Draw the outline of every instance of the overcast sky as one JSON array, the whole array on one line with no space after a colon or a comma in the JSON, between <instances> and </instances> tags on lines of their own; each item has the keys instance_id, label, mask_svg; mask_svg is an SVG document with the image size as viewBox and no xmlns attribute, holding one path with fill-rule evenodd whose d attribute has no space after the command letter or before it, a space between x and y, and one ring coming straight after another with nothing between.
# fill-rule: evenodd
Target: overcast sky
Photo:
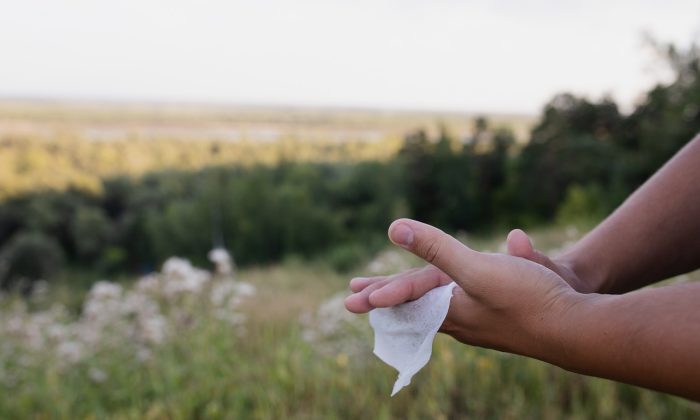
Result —
<instances>
[{"instance_id":1,"label":"overcast sky","mask_svg":"<svg viewBox=\"0 0 700 420\"><path fill-rule=\"evenodd\" d=\"M565 90L596 97L608 92L627 105L660 74L646 70L653 61L642 47L642 31L649 31L658 39L684 45L698 38L700 27L700 3L696 0L517 1L399 0L32 0L12 1L0 0L0 96L16 96L98 99L216 102L246 104L323 105L393 108L443 109L489 112L537 112L554 93Z\"/></svg>"}]
</instances>

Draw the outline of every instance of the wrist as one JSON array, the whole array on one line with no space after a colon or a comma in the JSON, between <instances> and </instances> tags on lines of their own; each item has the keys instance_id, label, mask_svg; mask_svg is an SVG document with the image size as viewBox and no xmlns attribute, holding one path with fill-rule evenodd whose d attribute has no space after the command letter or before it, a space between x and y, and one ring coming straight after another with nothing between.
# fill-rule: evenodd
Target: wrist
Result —
<instances>
[{"instance_id":1,"label":"wrist","mask_svg":"<svg viewBox=\"0 0 700 420\"><path fill-rule=\"evenodd\" d=\"M611 296L603 295L596 293L580 293L573 290L562 295L553 307L552 315L542 334L544 345L540 359L568 370L583 373L581 367L581 361L589 357L581 351L589 346L585 346L587 326L598 321L596 315L604 312L603 307Z\"/></svg>"},{"instance_id":2,"label":"wrist","mask_svg":"<svg viewBox=\"0 0 700 420\"><path fill-rule=\"evenodd\" d=\"M605 293L611 288L610 281L610 275L606 265L600 261L595 261L592 257L592 253L574 249L555 258L557 264L564 266L580 281L580 285L576 288L579 292L586 293Z\"/></svg>"}]
</instances>

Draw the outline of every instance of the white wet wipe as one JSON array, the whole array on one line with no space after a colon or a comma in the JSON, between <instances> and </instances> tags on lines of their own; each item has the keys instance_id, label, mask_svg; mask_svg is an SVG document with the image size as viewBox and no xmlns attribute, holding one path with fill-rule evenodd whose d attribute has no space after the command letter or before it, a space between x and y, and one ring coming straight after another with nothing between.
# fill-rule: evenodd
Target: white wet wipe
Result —
<instances>
[{"instance_id":1,"label":"white wet wipe","mask_svg":"<svg viewBox=\"0 0 700 420\"><path fill-rule=\"evenodd\" d=\"M457 285L453 283L433 289L417 300L387 308L377 308L369 312L369 320L375 334L374 353L383 361L397 370L399 374L392 391L391 396L410 383L412 377L427 364L431 356L434 338L447 315L453 289Z\"/></svg>"}]
</instances>

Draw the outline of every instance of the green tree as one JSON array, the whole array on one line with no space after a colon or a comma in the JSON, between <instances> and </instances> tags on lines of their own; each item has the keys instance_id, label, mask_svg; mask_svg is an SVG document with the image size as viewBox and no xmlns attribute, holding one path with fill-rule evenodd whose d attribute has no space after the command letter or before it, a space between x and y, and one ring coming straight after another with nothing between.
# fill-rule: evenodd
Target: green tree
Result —
<instances>
[{"instance_id":1,"label":"green tree","mask_svg":"<svg viewBox=\"0 0 700 420\"><path fill-rule=\"evenodd\" d=\"M77 209L71 224L71 235L75 248L78 257L87 260L94 260L102 254L106 247L111 244L114 236L114 227L112 222L99 207L85 206Z\"/></svg>"},{"instance_id":2,"label":"green tree","mask_svg":"<svg viewBox=\"0 0 700 420\"><path fill-rule=\"evenodd\" d=\"M22 232L15 235L0 251L0 288L5 289L18 288L24 292L30 290L34 281L41 279L47 279L56 275L63 267L64 257L61 247L56 240L40 233L34 232Z\"/></svg>"}]
</instances>

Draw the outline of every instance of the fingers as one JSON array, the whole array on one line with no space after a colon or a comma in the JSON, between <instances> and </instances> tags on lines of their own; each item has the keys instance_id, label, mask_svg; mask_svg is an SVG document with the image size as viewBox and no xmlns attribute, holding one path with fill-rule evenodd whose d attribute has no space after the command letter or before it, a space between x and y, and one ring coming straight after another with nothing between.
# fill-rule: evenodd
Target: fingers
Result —
<instances>
[{"instance_id":1,"label":"fingers","mask_svg":"<svg viewBox=\"0 0 700 420\"><path fill-rule=\"evenodd\" d=\"M448 284L451 280L445 273L433 266L412 269L389 277L360 278L351 280L351 288L355 293L346 299L345 304L347 309L353 312L362 313L367 312L377 307L388 307L398 305L408 301L417 299L434 288L443 285Z\"/></svg>"},{"instance_id":2,"label":"fingers","mask_svg":"<svg viewBox=\"0 0 700 420\"><path fill-rule=\"evenodd\" d=\"M393 278L397 276L405 275L405 274L423 269L422 266L418 268L414 268L401 273L390 276L361 277L357 277L350 280L349 286L352 292L355 293L359 292L369 285L388 278Z\"/></svg>"},{"instance_id":3,"label":"fingers","mask_svg":"<svg viewBox=\"0 0 700 420\"><path fill-rule=\"evenodd\" d=\"M452 281L446 274L437 268L429 265L417 271L411 272L399 277L397 277L380 288L372 292L368 297L369 303L374 307L389 307L420 298L429 291L437 287L448 284Z\"/></svg>"},{"instance_id":4,"label":"fingers","mask_svg":"<svg viewBox=\"0 0 700 420\"><path fill-rule=\"evenodd\" d=\"M507 250L510 255L525 258L530 257L534 252L534 248L530 239L525 232L520 229L513 229L508 235L506 240Z\"/></svg>"},{"instance_id":5,"label":"fingers","mask_svg":"<svg viewBox=\"0 0 700 420\"><path fill-rule=\"evenodd\" d=\"M388 277L386 276L379 276L375 277L358 277L351 279L350 284L349 282L350 289L354 294L359 292L368 286L379 281L384 280Z\"/></svg>"},{"instance_id":6,"label":"fingers","mask_svg":"<svg viewBox=\"0 0 700 420\"><path fill-rule=\"evenodd\" d=\"M507 244L508 253L513 256L521 257L544 266L558 273L558 267L546 256L540 252L534 249L532 242L526 233L520 229L514 229L508 234L506 242Z\"/></svg>"},{"instance_id":7,"label":"fingers","mask_svg":"<svg viewBox=\"0 0 700 420\"><path fill-rule=\"evenodd\" d=\"M440 269L456 281L466 291L470 294L470 279L479 278L498 269L498 264L488 255L473 251L451 236L432 226L409 219L398 219L389 228L389 237L393 243L402 247Z\"/></svg>"},{"instance_id":8,"label":"fingers","mask_svg":"<svg viewBox=\"0 0 700 420\"><path fill-rule=\"evenodd\" d=\"M365 313L375 308L370 303L368 298L371 293L388 283L390 279L386 278L369 285L363 289L361 291L350 296L345 299L345 306L348 311L356 313Z\"/></svg>"},{"instance_id":9,"label":"fingers","mask_svg":"<svg viewBox=\"0 0 700 420\"><path fill-rule=\"evenodd\" d=\"M399 219L389 227L389 238L396 244L408 250L431 264L422 269L413 270L388 277L355 278L351 280L350 287L354 294L347 298L345 303L348 310L359 313L367 312L377 307L390 307L419 298L434 288L448 283L453 279L468 293L476 297L489 294L499 287L499 282L492 282L502 274L512 276L513 264L504 264L504 260L498 256L476 252L465 246L451 236L432 226L408 219ZM533 258L545 257L535 251L525 232L517 230L509 235L509 250L511 254Z\"/></svg>"}]
</instances>

